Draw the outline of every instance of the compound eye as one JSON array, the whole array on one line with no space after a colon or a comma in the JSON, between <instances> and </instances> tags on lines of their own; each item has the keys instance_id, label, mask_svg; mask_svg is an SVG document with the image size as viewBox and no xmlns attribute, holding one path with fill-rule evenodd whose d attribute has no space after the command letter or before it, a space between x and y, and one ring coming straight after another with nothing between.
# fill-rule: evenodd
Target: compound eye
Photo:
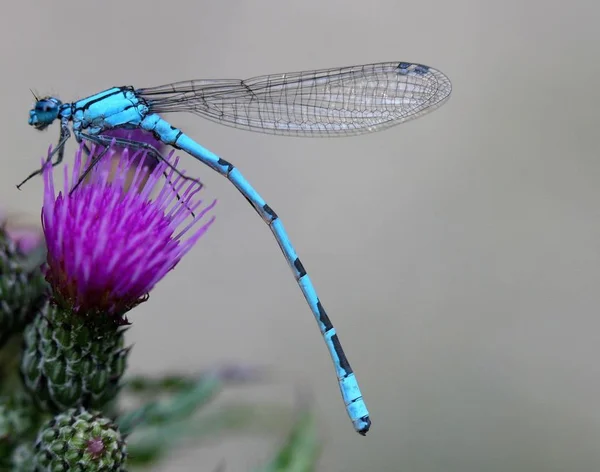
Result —
<instances>
[{"instance_id":1,"label":"compound eye","mask_svg":"<svg viewBox=\"0 0 600 472\"><path fill-rule=\"evenodd\" d=\"M35 108L36 111L45 113L51 111L56 108L56 104L52 101L47 99L42 99L36 103Z\"/></svg>"}]
</instances>

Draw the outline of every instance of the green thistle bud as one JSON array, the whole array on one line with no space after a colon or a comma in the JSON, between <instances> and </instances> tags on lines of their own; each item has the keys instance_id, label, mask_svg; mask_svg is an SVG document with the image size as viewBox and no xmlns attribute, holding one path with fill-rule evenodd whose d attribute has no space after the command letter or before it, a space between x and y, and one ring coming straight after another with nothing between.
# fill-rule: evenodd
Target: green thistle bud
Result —
<instances>
[{"instance_id":1,"label":"green thistle bud","mask_svg":"<svg viewBox=\"0 0 600 472\"><path fill-rule=\"evenodd\" d=\"M115 324L113 319L101 323L102 318L87 319L48 302L25 330L21 366L21 375L25 386L40 407L48 411L57 412L70 408L81 406L87 408L100 409L117 395L119 388L119 382L125 370L129 349L124 347L124 328Z\"/></svg>"},{"instance_id":2,"label":"green thistle bud","mask_svg":"<svg viewBox=\"0 0 600 472\"><path fill-rule=\"evenodd\" d=\"M34 447L33 442L29 442L18 445L20 446L16 447L12 454L10 466L12 471L25 472L35 472L34 457Z\"/></svg>"},{"instance_id":3,"label":"green thistle bud","mask_svg":"<svg viewBox=\"0 0 600 472\"><path fill-rule=\"evenodd\" d=\"M37 427L40 416L28 396L22 392L13 395L0 397L0 467L10 455L15 446L34 433Z\"/></svg>"},{"instance_id":4,"label":"green thistle bud","mask_svg":"<svg viewBox=\"0 0 600 472\"><path fill-rule=\"evenodd\" d=\"M116 425L109 419L96 412L91 412L81 408L68 410L54 417L41 428L35 443L33 461L35 470L41 472L75 471L96 472L106 471L117 472L125 471L125 463L127 454L125 442Z\"/></svg>"},{"instance_id":5,"label":"green thistle bud","mask_svg":"<svg viewBox=\"0 0 600 472\"><path fill-rule=\"evenodd\" d=\"M7 233L4 227L0 227L0 345L1 347L11 334L21 331L25 325L43 302L47 288L47 284L38 266L31 267L31 262L27 256Z\"/></svg>"}]
</instances>

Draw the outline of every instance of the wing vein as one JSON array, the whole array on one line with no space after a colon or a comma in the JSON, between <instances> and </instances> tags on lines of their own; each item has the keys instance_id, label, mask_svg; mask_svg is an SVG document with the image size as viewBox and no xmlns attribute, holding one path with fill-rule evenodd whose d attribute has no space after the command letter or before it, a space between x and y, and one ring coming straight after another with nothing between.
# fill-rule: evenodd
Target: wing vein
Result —
<instances>
[{"instance_id":1,"label":"wing vein","mask_svg":"<svg viewBox=\"0 0 600 472\"><path fill-rule=\"evenodd\" d=\"M238 128L272 134L303 136L343 136L367 133L387 128L416 118L437 108L450 97L452 87L449 78L438 70L424 65L400 62L389 62L357 66L258 76L249 79L209 80L191 80L150 88L139 89L135 92L148 103L151 113L190 112L216 122Z\"/></svg>"}]
</instances>

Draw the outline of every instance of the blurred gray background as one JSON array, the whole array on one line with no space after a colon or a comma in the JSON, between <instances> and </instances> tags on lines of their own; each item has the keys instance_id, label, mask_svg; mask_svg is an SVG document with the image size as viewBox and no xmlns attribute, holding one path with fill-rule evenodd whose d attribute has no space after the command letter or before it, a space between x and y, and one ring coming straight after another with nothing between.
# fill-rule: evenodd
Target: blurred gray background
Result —
<instances>
[{"instance_id":1,"label":"blurred gray background","mask_svg":"<svg viewBox=\"0 0 600 472\"><path fill-rule=\"evenodd\" d=\"M58 135L58 127L37 134L26 122L32 99L29 88L71 101L115 85L151 86L191 78L243 78L261 74L392 60L421 62L439 68L451 77L454 89L451 101L431 115L375 135L333 140L271 137L221 127L191 115L168 115L169 120L218 154L236 164L282 218L336 328L359 379L374 421L366 439L355 434L342 406L329 358L312 317L268 229L230 184L188 158L187 169L207 182L206 198L219 198L216 224L185 260L154 291L149 302L133 313L129 339L133 344L132 372L198 371L227 361L260 364L277 371L291 401L293 377L313 391L325 448L320 467L322 471L587 471L600 468L600 378L599 345L600 209L598 130L600 58L599 7L590 1L402 1L398 0L208 1L68 1L57 2L24 1L7 4L0 18L2 83L0 205L39 220L42 180L17 191L15 185L34 168ZM190 449L156 470L212 470L225 458L228 470L250 470L276 448L278 437L260 443L248 439Z\"/></svg>"}]
</instances>

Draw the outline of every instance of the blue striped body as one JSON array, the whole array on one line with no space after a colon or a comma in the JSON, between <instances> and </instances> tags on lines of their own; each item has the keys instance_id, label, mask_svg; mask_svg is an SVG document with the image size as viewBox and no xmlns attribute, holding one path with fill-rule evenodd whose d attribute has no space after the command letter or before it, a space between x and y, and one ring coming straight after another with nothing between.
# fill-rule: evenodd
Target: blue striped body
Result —
<instances>
[{"instance_id":1,"label":"blue striped body","mask_svg":"<svg viewBox=\"0 0 600 472\"><path fill-rule=\"evenodd\" d=\"M108 129L121 128L139 128L142 120L148 113L148 108L135 95L132 89L123 87L114 87L96 95L74 102L72 117L74 131L77 137L78 132L85 132L92 135L97 135Z\"/></svg>"},{"instance_id":2,"label":"blue striped body","mask_svg":"<svg viewBox=\"0 0 600 472\"><path fill-rule=\"evenodd\" d=\"M200 145L156 114L148 113L148 106L136 96L132 89L124 87L115 87L76 102L65 109L73 123L72 127L77 140L94 141L94 137L101 136L104 131L116 128L140 128L153 133L155 137L164 143L187 153L228 179L249 202L269 227L278 243L317 322L334 364L341 393L348 413L357 432L364 435L368 431L371 424L368 412L355 376L343 350L335 330L320 301L312 283L293 247L281 220L266 202L234 166Z\"/></svg>"},{"instance_id":3,"label":"blue striped body","mask_svg":"<svg viewBox=\"0 0 600 472\"><path fill-rule=\"evenodd\" d=\"M220 158L156 115L149 115L142 121L141 128L154 133L162 141L191 155L228 179L249 202L272 231L317 322L334 364L341 393L348 413L356 431L365 435L371 424L368 411L355 376L342 348L335 330L321 303L314 287L295 250L279 217L237 169L230 163Z\"/></svg>"},{"instance_id":4,"label":"blue striped body","mask_svg":"<svg viewBox=\"0 0 600 472\"><path fill-rule=\"evenodd\" d=\"M61 130L55 165L62 160L64 145L71 135L69 123L77 141L88 141L107 146L113 139L104 134L107 130L120 128L143 129L150 132L163 143L184 151L228 179L247 200L271 230L316 320L333 362L344 403L356 431L364 436L369 429L371 421L354 373L345 355L335 330L321 303L314 287L293 246L279 217L236 168L196 142L160 117L163 113L190 112L221 124L248 130L272 134L315 137L350 136L382 130L426 114L445 103L451 92L451 81L439 70L424 65L408 62L387 62L374 64L261 76L243 80L194 80L141 89L130 87L114 87L73 103L65 104L55 97L39 98L29 114L29 124L42 131L56 120L60 120ZM117 144L148 149L148 145L121 139ZM31 174L23 183L42 172L38 171Z\"/></svg>"}]
</instances>

